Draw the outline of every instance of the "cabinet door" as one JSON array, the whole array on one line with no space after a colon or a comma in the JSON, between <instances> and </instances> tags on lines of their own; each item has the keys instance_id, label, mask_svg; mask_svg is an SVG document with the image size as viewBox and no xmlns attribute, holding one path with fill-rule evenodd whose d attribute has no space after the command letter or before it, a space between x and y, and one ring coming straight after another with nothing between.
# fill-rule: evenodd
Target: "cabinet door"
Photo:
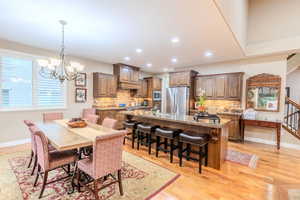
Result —
<instances>
[{"instance_id":1,"label":"cabinet door","mask_svg":"<svg viewBox=\"0 0 300 200\"><path fill-rule=\"evenodd\" d=\"M124 66L120 66L120 77L119 77L121 82L129 82L131 81L131 77L132 69L130 67L123 65Z\"/></svg>"},{"instance_id":2,"label":"cabinet door","mask_svg":"<svg viewBox=\"0 0 300 200\"><path fill-rule=\"evenodd\" d=\"M228 75L227 80L227 92L226 97L229 99L234 99L239 100L241 99L241 95L242 91L241 90L242 86L241 78L241 74L231 74L233 75Z\"/></svg>"},{"instance_id":3,"label":"cabinet door","mask_svg":"<svg viewBox=\"0 0 300 200\"><path fill-rule=\"evenodd\" d=\"M130 73L131 76L130 81L132 82L136 82L136 84L139 80L139 74L140 74L138 70L131 70Z\"/></svg>"},{"instance_id":4,"label":"cabinet door","mask_svg":"<svg viewBox=\"0 0 300 200\"><path fill-rule=\"evenodd\" d=\"M142 80L141 91L142 89L141 95L143 98L147 98L148 96L148 84L147 80L143 79L145 80Z\"/></svg>"},{"instance_id":5,"label":"cabinet door","mask_svg":"<svg viewBox=\"0 0 300 200\"><path fill-rule=\"evenodd\" d=\"M112 97L116 97L117 95L117 80L115 76L108 76L107 79L107 96Z\"/></svg>"},{"instance_id":6,"label":"cabinet door","mask_svg":"<svg viewBox=\"0 0 300 200\"><path fill-rule=\"evenodd\" d=\"M161 90L161 79L157 78L153 78L153 90L157 90L155 91L160 90Z\"/></svg>"},{"instance_id":7,"label":"cabinet door","mask_svg":"<svg viewBox=\"0 0 300 200\"><path fill-rule=\"evenodd\" d=\"M195 80L195 96L198 97L201 95L201 90L204 89L203 82L202 83L202 78L200 77L196 77Z\"/></svg>"},{"instance_id":8,"label":"cabinet door","mask_svg":"<svg viewBox=\"0 0 300 200\"><path fill-rule=\"evenodd\" d=\"M107 96L107 84L108 86L107 81L107 77L105 76L101 76L103 75L99 76L98 85L99 83L98 88L98 92L99 96Z\"/></svg>"},{"instance_id":9,"label":"cabinet door","mask_svg":"<svg viewBox=\"0 0 300 200\"><path fill-rule=\"evenodd\" d=\"M214 98L214 94L215 82L215 78L213 77L203 77L202 80L203 90L204 88L206 97L212 99L210 98Z\"/></svg>"},{"instance_id":10,"label":"cabinet door","mask_svg":"<svg viewBox=\"0 0 300 200\"><path fill-rule=\"evenodd\" d=\"M177 82L178 80L178 76L177 78L178 74L176 73L170 73L169 80L169 86L171 87L175 87L179 84Z\"/></svg>"},{"instance_id":11,"label":"cabinet door","mask_svg":"<svg viewBox=\"0 0 300 200\"><path fill-rule=\"evenodd\" d=\"M214 93L215 98L222 99L224 99L226 95L226 84L227 86L226 80L227 80L225 75L218 75L216 76L215 77L215 95Z\"/></svg>"}]
</instances>

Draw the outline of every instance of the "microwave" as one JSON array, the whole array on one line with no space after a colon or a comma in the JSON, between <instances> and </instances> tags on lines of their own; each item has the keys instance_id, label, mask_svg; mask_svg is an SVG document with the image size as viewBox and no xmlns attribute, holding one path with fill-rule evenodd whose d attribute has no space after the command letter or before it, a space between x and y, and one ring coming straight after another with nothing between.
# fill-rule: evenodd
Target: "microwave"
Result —
<instances>
[{"instance_id":1,"label":"microwave","mask_svg":"<svg viewBox=\"0 0 300 200\"><path fill-rule=\"evenodd\" d=\"M161 101L161 91L153 91L153 101Z\"/></svg>"}]
</instances>

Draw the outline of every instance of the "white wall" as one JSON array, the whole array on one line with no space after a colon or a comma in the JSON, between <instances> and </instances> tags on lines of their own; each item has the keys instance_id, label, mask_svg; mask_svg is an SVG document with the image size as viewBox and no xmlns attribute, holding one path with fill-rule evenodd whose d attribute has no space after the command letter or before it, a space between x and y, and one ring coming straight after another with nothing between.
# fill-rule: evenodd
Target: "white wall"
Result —
<instances>
[{"instance_id":1,"label":"white wall","mask_svg":"<svg viewBox=\"0 0 300 200\"><path fill-rule=\"evenodd\" d=\"M73 59L85 65L85 71L83 71L87 73L88 83L87 81L88 97L86 103L75 103L75 88L74 81L68 82L67 105L67 109L63 110L52 110L20 111L0 112L0 145L7 142L18 140L22 140L30 137L29 133L22 121L25 119L36 121L42 121L42 113L47 112L53 112L58 111L63 112L65 117L69 118L74 117L79 117L83 108L87 108L92 106L93 102L92 72L113 73L112 65L110 64L103 63L75 57L70 57ZM56 53L23 45L6 41L0 41L0 49L7 49L25 53L28 54L42 56L56 56Z\"/></svg>"},{"instance_id":2,"label":"white wall","mask_svg":"<svg viewBox=\"0 0 300 200\"><path fill-rule=\"evenodd\" d=\"M268 73L276 75L280 75L282 79L281 98L280 108L280 112L258 112L259 117L274 120L282 120L284 115L284 105L286 78L287 62L285 56L275 56L271 57L267 57L251 59L244 60L231 62L226 62L214 64L198 66L189 68L197 71L201 74L213 74L235 72L245 72L244 78L243 91L242 105L245 109L245 99L246 83L246 79L252 76L262 73ZM271 129L260 128L250 127L246 127L245 134L246 138L254 139L262 141L266 141L270 143L275 143L276 137L275 130ZM293 144L300 145L300 142L288 133L286 133L282 128L282 143ZM181 68L177 70L182 70Z\"/></svg>"},{"instance_id":3,"label":"white wall","mask_svg":"<svg viewBox=\"0 0 300 200\"><path fill-rule=\"evenodd\" d=\"M291 73L287 75L287 81L286 86L289 87L290 87L290 96L291 100L296 101L294 102L300 103L300 91L299 87L300 81L300 70L296 70Z\"/></svg>"},{"instance_id":4,"label":"white wall","mask_svg":"<svg viewBox=\"0 0 300 200\"><path fill-rule=\"evenodd\" d=\"M226 21L230 27L237 40L242 48L243 49L245 49L247 41L247 33L248 13L248 0L215 0L216 4L221 12Z\"/></svg>"},{"instance_id":5,"label":"white wall","mask_svg":"<svg viewBox=\"0 0 300 200\"><path fill-rule=\"evenodd\" d=\"M300 49L300 28L299 24L300 14L299 10L300 6L300 0L249 0L249 6L248 35L248 41L246 54L249 56L268 54L281 52L288 51L294 51Z\"/></svg>"}]
</instances>

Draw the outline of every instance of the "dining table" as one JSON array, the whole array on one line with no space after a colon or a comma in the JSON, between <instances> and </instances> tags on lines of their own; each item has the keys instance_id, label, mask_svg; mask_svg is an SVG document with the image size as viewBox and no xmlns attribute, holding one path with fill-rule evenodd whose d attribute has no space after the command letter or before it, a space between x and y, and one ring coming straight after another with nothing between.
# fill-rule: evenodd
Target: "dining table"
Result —
<instances>
[{"instance_id":1,"label":"dining table","mask_svg":"<svg viewBox=\"0 0 300 200\"><path fill-rule=\"evenodd\" d=\"M101 135L110 134L118 131L113 129L104 127L100 125L87 122L87 126L82 128L73 128L69 127L67 123L68 123L69 119L64 119L60 120L55 120L52 122L42 123L36 123L36 126L44 133L48 140L50 144L60 151L75 149L79 149L85 147L92 146L94 141L96 137Z\"/></svg>"}]
</instances>

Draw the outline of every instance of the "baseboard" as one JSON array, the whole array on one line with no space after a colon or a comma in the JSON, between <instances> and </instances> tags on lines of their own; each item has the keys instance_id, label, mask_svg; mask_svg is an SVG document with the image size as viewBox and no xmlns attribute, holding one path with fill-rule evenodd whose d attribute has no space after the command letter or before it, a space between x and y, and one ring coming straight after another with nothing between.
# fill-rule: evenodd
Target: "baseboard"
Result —
<instances>
[{"instance_id":1,"label":"baseboard","mask_svg":"<svg viewBox=\"0 0 300 200\"><path fill-rule=\"evenodd\" d=\"M0 148L7 147L9 147L23 144L30 143L31 140L29 139L31 138L27 138L22 140L17 140L8 142L0 143Z\"/></svg>"},{"instance_id":2,"label":"baseboard","mask_svg":"<svg viewBox=\"0 0 300 200\"><path fill-rule=\"evenodd\" d=\"M248 141L259 143L271 145L276 145L278 144L274 141L267 140L259 138L247 137L245 137L245 140ZM294 149L300 150L300 145L287 143L282 143L281 141L280 146L282 147Z\"/></svg>"}]
</instances>

